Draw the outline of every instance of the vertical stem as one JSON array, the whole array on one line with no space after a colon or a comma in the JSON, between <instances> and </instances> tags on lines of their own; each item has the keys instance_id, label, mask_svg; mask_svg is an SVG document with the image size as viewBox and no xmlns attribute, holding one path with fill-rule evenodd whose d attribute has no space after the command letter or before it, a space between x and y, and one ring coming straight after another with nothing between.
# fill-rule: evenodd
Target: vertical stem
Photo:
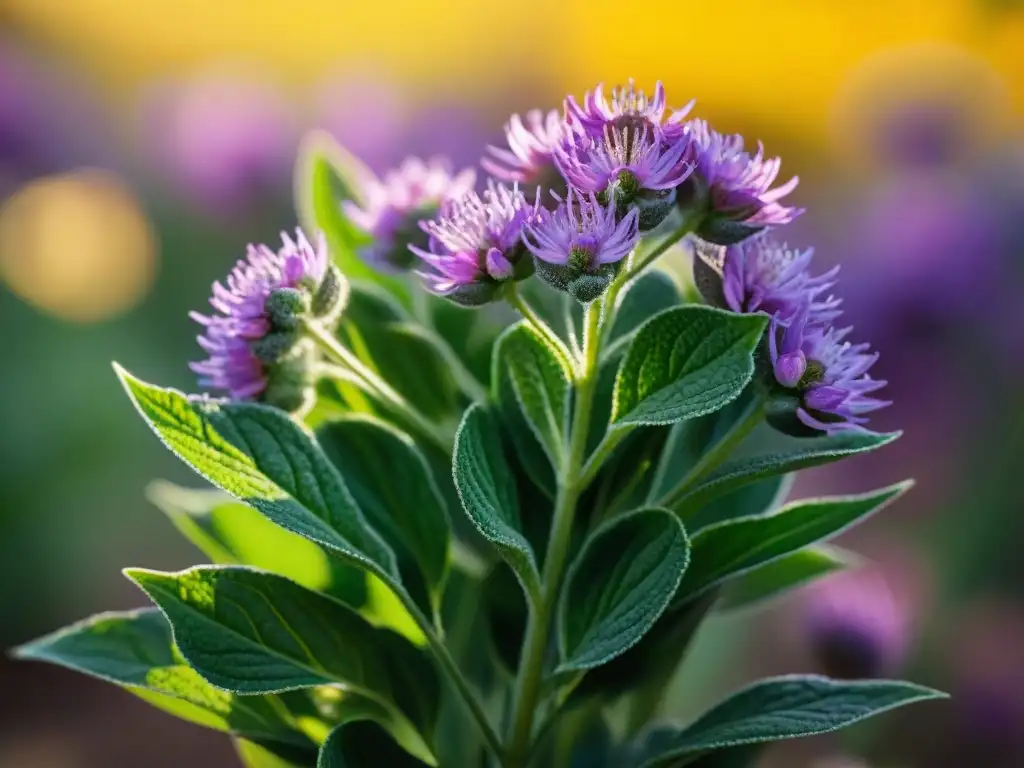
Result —
<instances>
[{"instance_id":1,"label":"vertical stem","mask_svg":"<svg viewBox=\"0 0 1024 768\"><path fill-rule=\"evenodd\" d=\"M587 310L584 333L584 354L578 377L568 449L561 469L551 531L543 568L540 603L531 610L516 687L506 763L507 768L523 768L527 764L535 712L538 704L545 658L553 618L568 555L577 500L581 491L580 481L595 390L599 345L601 306L595 301Z\"/></svg>"}]
</instances>

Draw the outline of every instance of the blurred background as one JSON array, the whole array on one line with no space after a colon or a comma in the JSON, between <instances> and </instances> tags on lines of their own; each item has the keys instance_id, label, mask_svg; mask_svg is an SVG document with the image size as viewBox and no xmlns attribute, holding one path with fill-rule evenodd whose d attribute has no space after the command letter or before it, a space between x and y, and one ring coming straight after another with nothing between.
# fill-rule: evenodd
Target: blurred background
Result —
<instances>
[{"instance_id":1,"label":"blurred background","mask_svg":"<svg viewBox=\"0 0 1024 768\"><path fill-rule=\"evenodd\" d=\"M1024 180L1024 3L1007 0L862 0L856 4L807 0L618 3L590 0L447 3L249 0L0 0L0 328L5 334L0 362L0 645L5 648L97 611L141 605L144 599L118 572L123 565L173 569L193 563L194 554L141 494L154 475L190 484L195 479L145 432L116 383L109 362L116 358L147 379L194 389L186 362L199 356L187 310L204 306L209 287L253 242L295 225L290 169L303 131L322 127L380 172L409 154L450 154L459 166L473 164L512 111L559 105L564 95L633 76L648 90L661 77L675 107L697 98L697 114L766 144L802 182L793 199L811 210L785 235L792 246L815 245L821 264L842 261L848 318L883 354L876 368L895 402L872 426L906 431L903 440L881 452L801 477L797 494L861 491L913 475L916 491L842 541L865 557L865 565L757 613L713 622L689 676L677 682L669 710L680 717L754 674L818 671L853 675L900 675L954 692L950 703L910 709L842 739L824 738L768 753L765 766L831 768L1010 768L1024 766L1024 483ZM56 668L0 660L0 765L4 768L100 768L234 765L227 739L174 720L114 688Z\"/></svg>"}]
</instances>

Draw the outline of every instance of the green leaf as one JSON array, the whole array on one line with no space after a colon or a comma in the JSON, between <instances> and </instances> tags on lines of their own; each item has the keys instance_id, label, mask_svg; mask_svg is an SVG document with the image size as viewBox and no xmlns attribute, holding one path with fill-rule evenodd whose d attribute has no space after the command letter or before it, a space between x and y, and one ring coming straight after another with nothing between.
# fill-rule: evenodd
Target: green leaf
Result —
<instances>
[{"instance_id":1,"label":"green leaf","mask_svg":"<svg viewBox=\"0 0 1024 768\"><path fill-rule=\"evenodd\" d=\"M558 608L558 639L561 662L557 671L585 670L606 663L638 643L670 603L689 562L689 545L684 528L676 516L666 510L652 508L631 512L600 527L584 544L566 577L566 584Z\"/></svg>"},{"instance_id":2,"label":"green leaf","mask_svg":"<svg viewBox=\"0 0 1024 768\"><path fill-rule=\"evenodd\" d=\"M619 296L613 324L608 337L609 345L605 350L605 354L614 354L616 347L629 341L629 335L636 330L647 320L661 311L675 307L682 302L677 285L670 275L660 270L649 270L628 284L626 288Z\"/></svg>"},{"instance_id":3,"label":"green leaf","mask_svg":"<svg viewBox=\"0 0 1024 768\"><path fill-rule=\"evenodd\" d=\"M514 477L503 455L499 433L492 417L482 404L474 404L466 412L456 436L453 459L453 474L457 491L464 510L482 536L491 543L516 574L531 599L538 595L539 581L534 552L529 542L523 534Z\"/></svg>"},{"instance_id":4,"label":"green leaf","mask_svg":"<svg viewBox=\"0 0 1024 768\"><path fill-rule=\"evenodd\" d=\"M846 568L856 561L855 556L848 552L824 545L818 545L804 548L754 569L736 579L724 593L719 607L728 610L745 608L764 602L833 572Z\"/></svg>"},{"instance_id":5,"label":"green leaf","mask_svg":"<svg viewBox=\"0 0 1024 768\"><path fill-rule=\"evenodd\" d=\"M512 382L514 393L527 422L553 464L559 467L563 456L568 425L572 372L565 361L567 352L557 350L528 323L521 322L509 328L498 340L494 350L494 370L491 381L499 382L506 377Z\"/></svg>"},{"instance_id":6,"label":"green leaf","mask_svg":"<svg viewBox=\"0 0 1024 768\"><path fill-rule=\"evenodd\" d=\"M239 758L245 768L312 768L315 764L317 750L297 749L281 750L265 743L255 742L243 739L235 739L235 748Z\"/></svg>"},{"instance_id":7,"label":"green leaf","mask_svg":"<svg viewBox=\"0 0 1024 768\"><path fill-rule=\"evenodd\" d=\"M426 461L410 437L370 416L354 414L322 425L315 434L325 453L342 475L356 502L375 529L380 532L397 556L404 583L413 584L417 577L422 580L433 607L438 602L448 567L450 529L444 501L434 481Z\"/></svg>"},{"instance_id":8,"label":"green leaf","mask_svg":"<svg viewBox=\"0 0 1024 768\"><path fill-rule=\"evenodd\" d=\"M394 743L375 723L357 720L353 720L340 725L333 730L321 748L316 768L375 768L380 765L390 768L415 768L426 764L397 748Z\"/></svg>"},{"instance_id":9,"label":"green leaf","mask_svg":"<svg viewBox=\"0 0 1024 768\"><path fill-rule=\"evenodd\" d=\"M693 510L683 518L687 521L688 529L694 533L709 526L740 518L766 513L780 507L786 501L795 481L795 474L787 474L767 478L752 484L742 486L722 496L714 498L697 510Z\"/></svg>"},{"instance_id":10,"label":"green leaf","mask_svg":"<svg viewBox=\"0 0 1024 768\"><path fill-rule=\"evenodd\" d=\"M704 528L694 534L692 541L692 563L681 583L675 600L676 604L692 599L718 583L785 556L816 542L835 536L867 516L877 511L906 491L913 483L903 482L872 493L853 496L820 498L795 502L767 514L736 519Z\"/></svg>"},{"instance_id":11,"label":"green leaf","mask_svg":"<svg viewBox=\"0 0 1024 768\"><path fill-rule=\"evenodd\" d=\"M374 627L344 604L302 587L278 575L240 567L202 566L173 574L140 569L126 569L125 574L150 596L170 622L177 647L189 665L216 687L242 694L265 694L321 685L335 685L377 704L383 725L406 749L432 762L428 741L433 728L440 691L437 673L425 655L396 633Z\"/></svg>"},{"instance_id":12,"label":"green leaf","mask_svg":"<svg viewBox=\"0 0 1024 768\"><path fill-rule=\"evenodd\" d=\"M837 461L846 457L874 450L892 442L900 436L899 432L884 434L846 432L815 438L795 438L783 436L771 429L772 437L771 450L739 455L723 464L693 488L672 507L681 514L700 508L714 498L760 480Z\"/></svg>"},{"instance_id":13,"label":"green leaf","mask_svg":"<svg viewBox=\"0 0 1024 768\"><path fill-rule=\"evenodd\" d=\"M229 692L215 688L182 660L175 649L169 624L157 609L149 609L99 614L19 647L12 652L15 657L53 663L119 685L158 708L196 724L224 732L300 745L310 743L303 736L283 722L274 703L264 696L237 696Z\"/></svg>"},{"instance_id":14,"label":"green leaf","mask_svg":"<svg viewBox=\"0 0 1024 768\"><path fill-rule=\"evenodd\" d=\"M336 556L367 569L400 589L401 583L394 553L369 525L339 475L308 432L280 410L258 404L219 402L149 385L116 366L118 374L139 412L168 448L213 484L254 508L277 525L317 543Z\"/></svg>"},{"instance_id":15,"label":"green leaf","mask_svg":"<svg viewBox=\"0 0 1024 768\"><path fill-rule=\"evenodd\" d=\"M634 424L667 424L714 412L738 397L753 375L754 367L753 353L766 327L767 317L759 315L742 315L702 306L686 306L665 311L648 321L638 332L630 346L616 379L612 422L617 425Z\"/></svg>"},{"instance_id":16,"label":"green leaf","mask_svg":"<svg viewBox=\"0 0 1024 768\"><path fill-rule=\"evenodd\" d=\"M889 681L839 682L817 676L790 676L762 680L736 693L706 713L690 726L662 740L660 753L643 763L643 768L672 767L687 765L706 752L726 748L812 736L832 732L895 708L920 701L945 698L945 694L928 688L904 682Z\"/></svg>"},{"instance_id":17,"label":"green leaf","mask_svg":"<svg viewBox=\"0 0 1024 768\"><path fill-rule=\"evenodd\" d=\"M392 292L407 300L410 290L401 280L375 271L359 258L358 251L372 241L372 237L353 223L345 214L341 202L351 200L361 205L365 202L363 190L367 182L375 178L373 173L325 132L316 131L307 135L300 144L295 172L296 203L302 227L308 232L323 231L335 262L344 274L351 279L363 279L386 286Z\"/></svg>"},{"instance_id":18,"label":"green leaf","mask_svg":"<svg viewBox=\"0 0 1024 768\"><path fill-rule=\"evenodd\" d=\"M556 494L557 486L554 467L547 453L540 443L536 434L527 421L520 406L511 377L499 377L492 383L496 390L497 409L501 417L501 423L512 445L515 460L522 468L529 480L549 498L553 499Z\"/></svg>"}]
</instances>

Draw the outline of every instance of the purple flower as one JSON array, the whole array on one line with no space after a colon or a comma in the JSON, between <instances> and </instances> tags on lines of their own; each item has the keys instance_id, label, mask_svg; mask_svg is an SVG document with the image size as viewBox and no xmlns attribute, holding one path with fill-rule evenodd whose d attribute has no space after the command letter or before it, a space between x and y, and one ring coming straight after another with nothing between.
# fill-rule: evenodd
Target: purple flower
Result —
<instances>
[{"instance_id":1,"label":"purple flower","mask_svg":"<svg viewBox=\"0 0 1024 768\"><path fill-rule=\"evenodd\" d=\"M535 220L539 214L539 201L531 205L517 188L510 189L491 180L482 196L472 192L443 204L439 219L421 222L422 229L429 237L428 248L410 244L409 248L429 268L419 272L433 292L465 306L478 306L494 299L501 284L509 279L527 277L522 271L530 262L522 257L525 250L521 238L524 225Z\"/></svg>"},{"instance_id":2,"label":"purple flower","mask_svg":"<svg viewBox=\"0 0 1024 768\"><path fill-rule=\"evenodd\" d=\"M679 193L679 205L692 205L695 197L708 206L707 214L697 231L704 239L727 246L746 238L764 226L786 224L804 211L782 205L779 201L795 189L798 183L797 176L777 188L771 188L780 171L780 158L765 159L762 144L754 156L745 150L741 135L723 135L710 128L705 120L695 119L686 123L687 149L696 164L688 194Z\"/></svg>"},{"instance_id":3,"label":"purple flower","mask_svg":"<svg viewBox=\"0 0 1024 768\"><path fill-rule=\"evenodd\" d=\"M845 340L852 329L813 324L809 320L810 311L806 304L786 326L775 316L769 332L770 357L776 382L786 390L796 391L795 416L803 426L816 432L832 433L847 429L862 429L867 420L865 414L891 404L869 396L886 385L885 381L872 379L867 373L878 357L878 353L870 353L868 343L854 344Z\"/></svg>"},{"instance_id":4,"label":"purple flower","mask_svg":"<svg viewBox=\"0 0 1024 768\"><path fill-rule=\"evenodd\" d=\"M685 132L684 118L693 106L693 100L681 110L676 110L667 123L663 123L666 110L666 97L663 85L659 80L656 84L653 98L648 98L644 92L636 88L634 80L630 79L627 86L613 88L610 100L605 97L603 83L587 93L582 106L570 95L566 101L566 113L570 120L582 127L590 136L599 139L603 137L606 125L614 129L631 128L641 129L646 128L658 134L663 141L671 143L683 136Z\"/></svg>"},{"instance_id":5,"label":"purple flower","mask_svg":"<svg viewBox=\"0 0 1024 768\"><path fill-rule=\"evenodd\" d=\"M805 304L809 306L810 316L818 323L829 322L839 316L840 300L832 296L822 297L834 284L838 266L816 277L810 276L809 269L814 252L812 247L801 252L792 249L767 235L750 238L743 242L726 247L722 252L722 292L725 303L732 311L742 313L762 312L786 321L794 317Z\"/></svg>"},{"instance_id":6,"label":"purple flower","mask_svg":"<svg viewBox=\"0 0 1024 768\"><path fill-rule=\"evenodd\" d=\"M420 220L433 218L446 200L462 197L473 189L476 177L473 169L466 169L453 177L448 161L440 158L434 158L425 162L417 158L407 158L397 169L387 172L382 180L368 178L365 193L365 206L361 207L350 200L343 203L344 212L354 223L372 236L373 241L360 251L363 259L377 268L394 271L406 270L414 266L415 260L409 248L411 244L426 249L428 237L420 227Z\"/></svg>"},{"instance_id":7,"label":"purple flower","mask_svg":"<svg viewBox=\"0 0 1024 768\"><path fill-rule=\"evenodd\" d=\"M554 149L568 136L568 128L562 116L556 109L545 114L539 110L530 110L525 117L525 121L517 114L513 114L505 127L508 149L489 145L486 150L488 154L479 163L489 173L500 180L538 187L562 194L565 184L553 158Z\"/></svg>"},{"instance_id":8,"label":"purple flower","mask_svg":"<svg viewBox=\"0 0 1024 768\"><path fill-rule=\"evenodd\" d=\"M812 650L824 672L834 677L848 679L881 677L896 674L908 655L912 638L912 622L909 609L895 594L878 568L861 568L837 574L807 588L804 598L804 622Z\"/></svg>"},{"instance_id":9,"label":"purple flower","mask_svg":"<svg viewBox=\"0 0 1024 768\"><path fill-rule=\"evenodd\" d=\"M199 344L209 355L207 359L190 364L201 386L224 391L234 400L259 399L279 403L278 396L296 372L285 365L301 338L301 315L311 309L318 316L335 316L340 309L338 298L339 273L330 266L325 241L321 234L314 247L300 230L294 240L282 232L283 247L276 253L263 245L250 245L245 259L239 260L224 283L214 283L210 303L216 312L208 316L193 311L191 318L205 327L198 339ZM332 296L331 306L324 306L325 293Z\"/></svg>"}]
</instances>

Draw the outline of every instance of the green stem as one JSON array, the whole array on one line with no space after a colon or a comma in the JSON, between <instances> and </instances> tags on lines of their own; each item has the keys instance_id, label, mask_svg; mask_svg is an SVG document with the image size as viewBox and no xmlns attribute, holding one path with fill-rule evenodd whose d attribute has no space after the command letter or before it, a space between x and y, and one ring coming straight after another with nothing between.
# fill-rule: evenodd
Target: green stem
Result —
<instances>
[{"instance_id":1,"label":"green stem","mask_svg":"<svg viewBox=\"0 0 1024 768\"><path fill-rule=\"evenodd\" d=\"M598 475L604 464L612 454L617 446L633 431L635 425L623 425L617 427L609 428L604 437L585 464L579 484L581 492L585 491Z\"/></svg>"},{"instance_id":2,"label":"green stem","mask_svg":"<svg viewBox=\"0 0 1024 768\"><path fill-rule=\"evenodd\" d=\"M717 442L695 463L678 483L660 499L656 506L672 509L698 483L730 456L734 450L762 420L764 415L764 401L760 396L756 396L741 416Z\"/></svg>"},{"instance_id":3,"label":"green stem","mask_svg":"<svg viewBox=\"0 0 1024 768\"><path fill-rule=\"evenodd\" d=\"M510 283L505 291L505 297L509 304L519 312L552 346L570 369L575 369L575 365L571 355L566 348L564 344L554 331L529 304L519 291L516 283Z\"/></svg>"},{"instance_id":4,"label":"green stem","mask_svg":"<svg viewBox=\"0 0 1024 768\"><path fill-rule=\"evenodd\" d=\"M577 501L581 490L580 482L589 425L596 386L601 308L595 301L587 310L583 347L584 355L576 383L576 395L568 448L561 471L550 537L544 562L539 605L533 606L530 615L516 687L506 761L507 768L525 768L528 758L535 712L540 694L544 663L554 613L568 556Z\"/></svg>"},{"instance_id":5,"label":"green stem","mask_svg":"<svg viewBox=\"0 0 1024 768\"><path fill-rule=\"evenodd\" d=\"M369 394L375 397L400 414L414 428L437 445L442 450L450 454L452 447L452 438L424 416L401 395L364 363L350 350L343 345L329 332L316 322L307 322L304 327L308 335L316 342L327 357L354 374L355 380Z\"/></svg>"}]
</instances>

